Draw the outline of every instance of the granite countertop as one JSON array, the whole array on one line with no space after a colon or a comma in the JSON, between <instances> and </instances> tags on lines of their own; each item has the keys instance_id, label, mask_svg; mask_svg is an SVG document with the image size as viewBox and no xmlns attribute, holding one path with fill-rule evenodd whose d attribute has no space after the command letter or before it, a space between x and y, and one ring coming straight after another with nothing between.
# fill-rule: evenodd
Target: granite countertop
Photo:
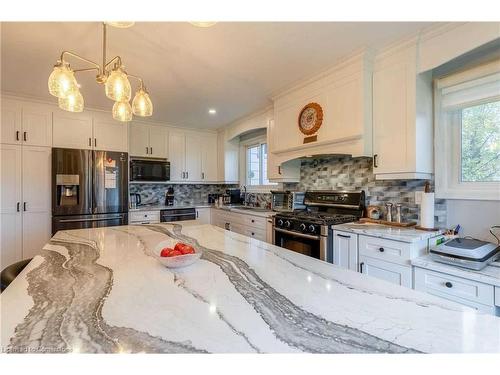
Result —
<instances>
[{"instance_id":1,"label":"granite countertop","mask_svg":"<svg viewBox=\"0 0 500 375\"><path fill-rule=\"evenodd\" d=\"M451 265L449 265L437 262L431 259L430 255L426 255L411 260L411 265L418 267L436 271L484 283L500 287L500 262L497 261L479 271Z\"/></svg>"},{"instance_id":2,"label":"granite countertop","mask_svg":"<svg viewBox=\"0 0 500 375\"><path fill-rule=\"evenodd\" d=\"M205 202L194 202L190 203L186 203L174 204L173 206L169 206L158 204L140 206L134 209L129 208L129 212L152 211L158 211L168 209L194 208L202 208L213 207L213 204Z\"/></svg>"},{"instance_id":3,"label":"granite countertop","mask_svg":"<svg viewBox=\"0 0 500 375\"><path fill-rule=\"evenodd\" d=\"M347 223L345 224L333 225L332 228L338 230L350 232L369 236L382 238L411 243L422 241L439 235L443 233L443 230L433 231L427 231L415 229L414 227L395 227L381 224L363 223Z\"/></svg>"},{"instance_id":4,"label":"granite countertop","mask_svg":"<svg viewBox=\"0 0 500 375\"><path fill-rule=\"evenodd\" d=\"M337 353L500 352L500 319L433 296L398 286L210 225L201 225L189 220L180 224L157 224L60 231L53 238L1 295L1 345L6 351L91 352L300 352ZM204 253L197 263L183 269L167 269L157 259L154 249L161 241L190 243Z\"/></svg>"}]
</instances>

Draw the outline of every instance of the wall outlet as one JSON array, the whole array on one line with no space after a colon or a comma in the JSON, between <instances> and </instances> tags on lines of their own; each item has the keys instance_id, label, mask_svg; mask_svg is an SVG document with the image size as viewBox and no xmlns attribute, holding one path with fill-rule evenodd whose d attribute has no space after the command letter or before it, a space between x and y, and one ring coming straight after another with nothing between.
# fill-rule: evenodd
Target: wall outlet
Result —
<instances>
[{"instance_id":1,"label":"wall outlet","mask_svg":"<svg viewBox=\"0 0 500 375\"><path fill-rule=\"evenodd\" d=\"M421 204L422 198L422 193L424 192L420 191L416 191L415 194L415 203L417 204Z\"/></svg>"}]
</instances>

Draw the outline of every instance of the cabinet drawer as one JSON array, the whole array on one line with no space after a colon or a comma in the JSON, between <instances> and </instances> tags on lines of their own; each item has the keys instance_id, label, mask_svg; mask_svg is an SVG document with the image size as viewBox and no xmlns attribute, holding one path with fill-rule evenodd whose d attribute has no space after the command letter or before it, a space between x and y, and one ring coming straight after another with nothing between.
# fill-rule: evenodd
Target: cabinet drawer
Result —
<instances>
[{"instance_id":1,"label":"cabinet drawer","mask_svg":"<svg viewBox=\"0 0 500 375\"><path fill-rule=\"evenodd\" d=\"M261 229L265 229L267 220L265 217L260 217L248 215L241 214L242 220L243 220L243 224L256 228Z\"/></svg>"},{"instance_id":2,"label":"cabinet drawer","mask_svg":"<svg viewBox=\"0 0 500 375\"><path fill-rule=\"evenodd\" d=\"M495 303L496 306L500 307L500 287L495 287L495 295L494 299Z\"/></svg>"},{"instance_id":3,"label":"cabinet drawer","mask_svg":"<svg viewBox=\"0 0 500 375\"><path fill-rule=\"evenodd\" d=\"M129 215L129 221L132 222L146 222L144 221L153 222L160 222L160 212L158 211L141 211L139 212L130 212Z\"/></svg>"},{"instance_id":4,"label":"cabinet drawer","mask_svg":"<svg viewBox=\"0 0 500 375\"><path fill-rule=\"evenodd\" d=\"M238 233L243 235L263 241L267 240L266 239L266 231L264 230L252 228L247 227L243 225L237 224L232 223L230 227L232 232Z\"/></svg>"},{"instance_id":5,"label":"cabinet drawer","mask_svg":"<svg viewBox=\"0 0 500 375\"><path fill-rule=\"evenodd\" d=\"M387 261L403 264L407 264L411 257L411 245L407 243L366 236L359 236L359 254Z\"/></svg>"},{"instance_id":6,"label":"cabinet drawer","mask_svg":"<svg viewBox=\"0 0 500 375\"><path fill-rule=\"evenodd\" d=\"M493 286L466 279L453 276L446 274L416 267L415 270L415 289L423 291L459 302L462 299L490 306L494 305L494 288Z\"/></svg>"},{"instance_id":7,"label":"cabinet drawer","mask_svg":"<svg viewBox=\"0 0 500 375\"><path fill-rule=\"evenodd\" d=\"M412 271L411 267L384 261L374 258L363 256L360 255L359 260L360 261L359 268L361 273L381 279L397 285L408 287L408 288L412 288Z\"/></svg>"}]
</instances>

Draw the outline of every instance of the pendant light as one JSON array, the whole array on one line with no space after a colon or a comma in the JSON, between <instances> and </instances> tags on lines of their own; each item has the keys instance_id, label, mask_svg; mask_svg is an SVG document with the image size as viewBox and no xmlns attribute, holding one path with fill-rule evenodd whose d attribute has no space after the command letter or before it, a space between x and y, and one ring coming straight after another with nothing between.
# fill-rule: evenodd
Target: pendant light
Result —
<instances>
[{"instance_id":1,"label":"pendant light","mask_svg":"<svg viewBox=\"0 0 500 375\"><path fill-rule=\"evenodd\" d=\"M59 98L58 100L59 108L60 108L66 111L73 112L82 112L84 107L84 100L82 95L79 90L78 90L71 93L64 98Z\"/></svg>"},{"instance_id":2,"label":"pendant light","mask_svg":"<svg viewBox=\"0 0 500 375\"><path fill-rule=\"evenodd\" d=\"M153 105L148 93L145 89L141 86L139 90L136 93L132 102L132 106L133 114L137 116L146 117L151 116L153 112Z\"/></svg>"},{"instance_id":3,"label":"pendant light","mask_svg":"<svg viewBox=\"0 0 500 375\"><path fill-rule=\"evenodd\" d=\"M114 119L120 121L124 122L128 122L132 120L133 112L132 113L132 108L129 103L130 102L126 101L119 102L118 101L114 103L112 110L112 115Z\"/></svg>"},{"instance_id":4,"label":"pendant light","mask_svg":"<svg viewBox=\"0 0 500 375\"><path fill-rule=\"evenodd\" d=\"M58 61L49 77L48 82L49 93L54 96L62 99L66 97L73 92L78 91L77 82L73 72L67 63Z\"/></svg>"},{"instance_id":5,"label":"pendant light","mask_svg":"<svg viewBox=\"0 0 500 375\"><path fill-rule=\"evenodd\" d=\"M121 66L117 66L111 73L107 79L105 85L105 93L108 98L115 101L120 102L125 101L129 101L131 97L131 86L127 75L124 71Z\"/></svg>"}]
</instances>

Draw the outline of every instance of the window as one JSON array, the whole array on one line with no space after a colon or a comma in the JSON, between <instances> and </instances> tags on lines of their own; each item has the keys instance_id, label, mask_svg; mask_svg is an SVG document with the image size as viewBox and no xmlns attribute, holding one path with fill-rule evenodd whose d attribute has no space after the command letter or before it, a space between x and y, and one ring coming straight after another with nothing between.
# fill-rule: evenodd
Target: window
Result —
<instances>
[{"instance_id":1,"label":"window","mask_svg":"<svg viewBox=\"0 0 500 375\"><path fill-rule=\"evenodd\" d=\"M461 109L461 181L466 182L487 182L500 181L500 101L494 101Z\"/></svg>"},{"instance_id":2,"label":"window","mask_svg":"<svg viewBox=\"0 0 500 375\"><path fill-rule=\"evenodd\" d=\"M260 143L255 145L247 146L246 159L246 184L252 186L265 185L269 185L271 184L267 178L267 143Z\"/></svg>"},{"instance_id":3,"label":"window","mask_svg":"<svg viewBox=\"0 0 500 375\"><path fill-rule=\"evenodd\" d=\"M440 198L453 199L469 199L500 200L500 61L496 61L466 71L437 80L435 87L436 120L435 127L435 162L436 196Z\"/></svg>"}]
</instances>

